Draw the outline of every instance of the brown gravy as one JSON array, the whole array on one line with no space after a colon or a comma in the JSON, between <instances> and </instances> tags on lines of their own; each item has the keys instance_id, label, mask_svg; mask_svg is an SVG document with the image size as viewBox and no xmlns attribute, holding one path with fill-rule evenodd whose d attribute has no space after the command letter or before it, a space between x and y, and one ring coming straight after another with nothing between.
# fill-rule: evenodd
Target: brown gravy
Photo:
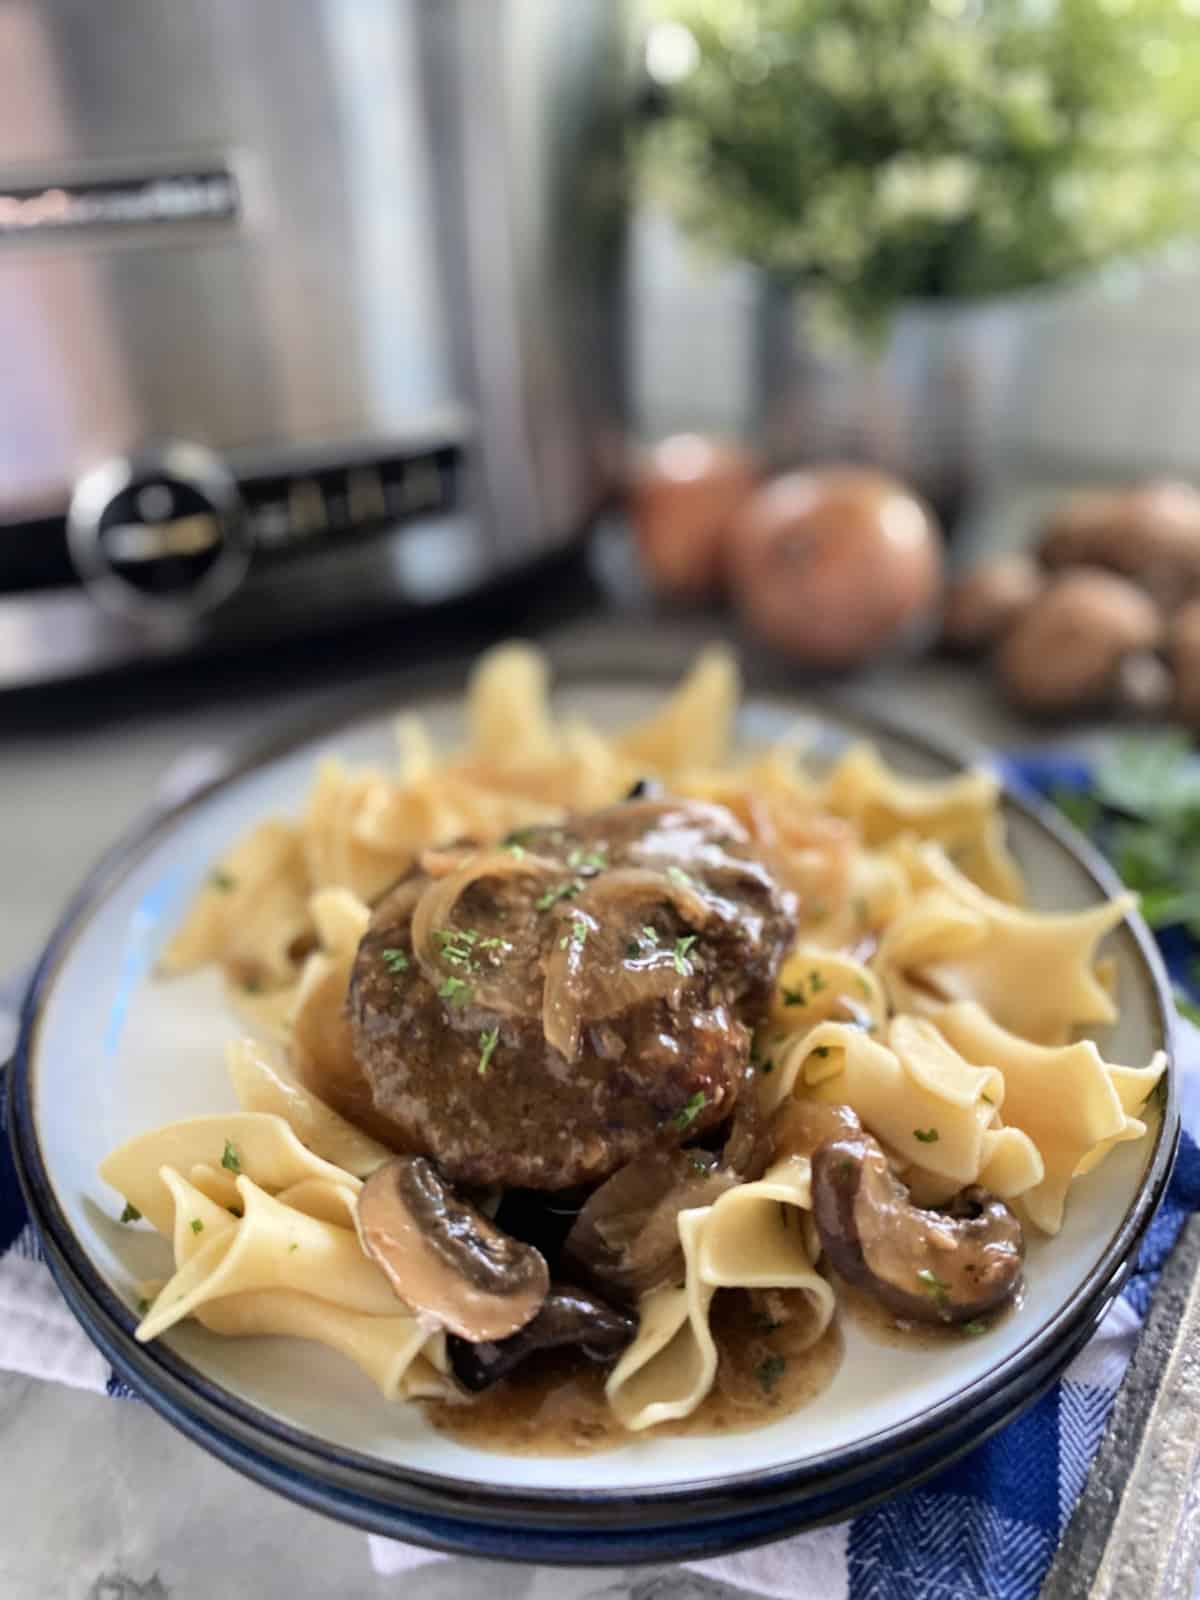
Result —
<instances>
[{"instance_id":1,"label":"brown gravy","mask_svg":"<svg viewBox=\"0 0 1200 1600\"><path fill-rule=\"evenodd\" d=\"M899 1318L880 1301L837 1277L835 1282L838 1304L837 1316L847 1317L875 1343L910 1349L933 1349L975 1342L1006 1321L1020 1306L1023 1297L1019 1294L1004 1308L964 1327L958 1324L924 1324Z\"/></svg>"},{"instance_id":2,"label":"brown gravy","mask_svg":"<svg viewBox=\"0 0 1200 1600\"><path fill-rule=\"evenodd\" d=\"M714 1388L690 1416L646 1430L653 1435L726 1434L764 1426L802 1407L824 1390L839 1368L843 1345L835 1321L813 1345L806 1344L811 1331L807 1298L800 1291L771 1291L790 1319L774 1325L743 1290L722 1290L714 1298L710 1323L720 1358ZM434 1426L466 1446L508 1454L577 1456L627 1445L632 1436L610 1412L603 1390L607 1372L576 1353L555 1353L533 1362L468 1403L425 1402L426 1415Z\"/></svg>"}]
</instances>

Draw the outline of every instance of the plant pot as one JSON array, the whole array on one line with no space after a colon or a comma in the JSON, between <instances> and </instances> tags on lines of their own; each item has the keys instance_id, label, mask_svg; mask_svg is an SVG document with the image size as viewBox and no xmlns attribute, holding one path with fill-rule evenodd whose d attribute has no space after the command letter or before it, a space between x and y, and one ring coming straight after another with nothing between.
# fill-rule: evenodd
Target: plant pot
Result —
<instances>
[{"instance_id":1,"label":"plant pot","mask_svg":"<svg viewBox=\"0 0 1200 1600\"><path fill-rule=\"evenodd\" d=\"M817 330L803 298L773 284L765 290L760 318L757 437L773 467L820 461L863 461L889 470L924 494L950 527L967 499L1004 464L1011 412L1008 402L1021 351L1036 325L1039 296L1025 295L974 303L913 302L896 313L882 346L871 349Z\"/></svg>"}]
</instances>

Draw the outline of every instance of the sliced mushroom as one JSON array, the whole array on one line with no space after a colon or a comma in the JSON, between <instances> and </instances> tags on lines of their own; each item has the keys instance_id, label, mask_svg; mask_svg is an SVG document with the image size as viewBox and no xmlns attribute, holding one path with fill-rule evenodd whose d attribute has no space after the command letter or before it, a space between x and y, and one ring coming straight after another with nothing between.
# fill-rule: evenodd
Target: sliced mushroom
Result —
<instances>
[{"instance_id":1,"label":"sliced mushroom","mask_svg":"<svg viewBox=\"0 0 1200 1600\"><path fill-rule=\"evenodd\" d=\"M382 1267L398 1295L417 1312L424 1314L464 1340L473 1343L505 1339L529 1323L540 1310L550 1286L546 1260L537 1250L506 1235L470 1204L454 1194L426 1157L402 1156L392 1160L369 1177L357 1199L356 1223L363 1250Z\"/></svg>"},{"instance_id":2,"label":"sliced mushroom","mask_svg":"<svg viewBox=\"0 0 1200 1600\"><path fill-rule=\"evenodd\" d=\"M870 1292L901 1317L928 1323L964 1323L996 1309L1015 1295L1021 1282L1024 1242L1021 1223L1004 1204L979 1187L965 1189L945 1212L914 1207L906 1187L893 1173L880 1145L867 1134L834 1139L815 1151L812 1169L813 1212L823 1247L833 1267L850 1282Z\"/></svg>"},{"instance_id":3,"label":"sliced mushroom","mask_svg":"<svg viewBox=\"0 0 1200 1600\"><path fill-rule=\"evenodd\" d=\"M461 1385L471 1392L479 1392L508 1375L532 1354L556 1348L576 1346L593 1362L612 1362L638 1331L636 1317L617 1310L591 1293L561 1285L550 1292L536 1316L518 1332L505 1340L470 1343L451 1335L446 1342L453 1372Z\"/></svg>"}]
</instances>

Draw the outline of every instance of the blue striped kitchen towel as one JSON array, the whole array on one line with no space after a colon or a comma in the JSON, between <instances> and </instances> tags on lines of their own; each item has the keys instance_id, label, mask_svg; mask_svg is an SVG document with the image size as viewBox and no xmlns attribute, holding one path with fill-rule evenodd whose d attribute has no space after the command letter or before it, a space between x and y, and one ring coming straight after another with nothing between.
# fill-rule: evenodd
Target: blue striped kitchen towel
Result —
<instances>
[{"instance_id":1,"label":"blue striped kitchen towel","mask_svg":"<svg viewBox=\"0 0 1200 1600\"><path fill-rule=\"evenodd\" d=\"M1185 1133L1172 1183L1143 1243L1135 1272L1096 1334L1055 1386L1035 1406L941 1476L841 1525L726 1558L696 1564L698 1569L759 1595L827 1600L1033 1600L1096 1452L1157 1277L1185 1219L1200 1201L1200 1031L1183 1022L1179 1062ZM19 1193L6 1140L0 1140L0 1368L116 1394L128 1393L73 1320L53 1283ZM439 1557L406 1545L371 1536L371 1557L380 1573L398 1572ZM1041 789L1087 777L1079 768L1038 760L1019 763L1019 777ZM0 1061L14 1033L20 984L0 984Z\"/></svg>"}]
</instances>

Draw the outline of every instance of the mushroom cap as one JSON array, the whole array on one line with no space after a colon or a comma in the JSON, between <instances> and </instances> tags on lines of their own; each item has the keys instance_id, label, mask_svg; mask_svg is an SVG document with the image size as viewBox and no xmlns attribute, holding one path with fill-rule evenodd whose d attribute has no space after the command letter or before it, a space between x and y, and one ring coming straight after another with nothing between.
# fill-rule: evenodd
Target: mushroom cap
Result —
<instances>
[{"instance_id":1,"label":"mushroom cap","mask_svg":"<svg viewBox=\"0 0 1200 1600\"><path fill-rule=\"evenodd\" d=\"M356 1223L363 1250L384 1270L397 1294L411 1307L470 1343L505 1339L529 1323L541 1308L549 1288L549 1269L540 1251L503 1233L472 1205L456 1196L425 1157L397 1156L371 1175L357 1196Z\"/></svg>"},{"instance_id":2,"label":"mushroom cap","mask_svg":"<svg viewBox=\"0 0 1200 1600\"><path fill-rule=\"evenodd\" d=\"M1025 554L1014 554L982 563L954 580L949 587L943 614L943 642L951 649L967 652L983 650L995 643L1035 600L1044 586L1044 576L1032 558Z\"/></svg>"},{"instance_id":3,"label":"mushroom cap","mask_svg":"<svg viewBox=\"0 0 1200 1600\"><path fill-rule=\"evenodd\" d=\"M1189 484L1168 480L1153 480L1128 489L1086 492L1069 497L1058 506L1045 525L1038 551L1044 564L1052 569L1089 565L1100 566L1134 579L1164 605L1174 608L1200 589L1200 493Z\"/></svg>"},{"instance_id":4,"label":"mushroom cap","mask_svg":"<svg viewBox=\"0 0 1200 1600\"><path fill-rule=\"evenodd\" d=\"M1000 646L998 665L1002 683L1013 699L1027 710L1048 713L1105 705L1113 693L1121 660L1134 652L1153 649L1159 641L1163 621L1153 601L1132 583L1104 570L1080 569L1057 576L1012 628Z\"/></svg>"},{"instance_id":5,"label":"mushroom cap","mask_svg":"<svg viewBox=\"0 0 1200 1600\"><path fill-rule=\"evenodd\" d=\"M1200 598L1182 606L1172 619L1167 648L1168 656L1175 675L1174 713L1185 723L1194 728L1200 725Z\"/></svg>"},{"instance_id":6,"label":"mushroom cap","mask_svg":"<svg viewBox=\"0 0 1200 1600\"><path fill-rule=\"evenodd\" d=\"M870 1292L901 1317L932 1324L969 1322L999 1307L1014 1296L1021 1282L1024 1247L1022 1224L1004 1204L980 1188L966 1189L945 1212L913 1206L906 1187L893 1172L879 1143L863 1133L829 1141L815 1152L812 1163L813 1213L825 1253L836 1270L850 1282Z\"/></svg>"}]
</instances>

